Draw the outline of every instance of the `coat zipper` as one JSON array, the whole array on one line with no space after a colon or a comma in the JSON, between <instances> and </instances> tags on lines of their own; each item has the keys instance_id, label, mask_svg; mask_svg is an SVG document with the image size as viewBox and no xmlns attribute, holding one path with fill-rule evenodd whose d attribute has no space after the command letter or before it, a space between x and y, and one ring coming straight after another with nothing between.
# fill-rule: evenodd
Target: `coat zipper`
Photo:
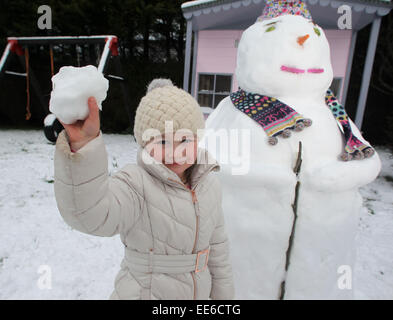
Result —
<instances>
[{"instance_id":1,"label":"coat zipper","mask_svg":"<svg viewBox=\"0 0 393 320\"><path fill-rule=\"evenodd\" d=\"M180 184L190 191L192 198L192 202L194 205L195 212L196 216L196 233L193 247L192 252L194 255L199 235L199 216L196 209L195 204L197 201L195 190L194 190L196 186L195 185L193 189L186 188L188 187L184 184L180 182L170 178L167 178L170 180ZM193 300L196 300L196 281L194 271L190 272L191 275L193 280L194 290L193 296Z\"/></svg>"},{"instance_id":2,"label":"coat zipper","mask_svg":"<svg viewBox=\"0 0 393 320\"><path fill-rule=\"evenodd\" d=\"M196 217L196 233L192 253L195 253L195 251L197 243L199 236L199 215L198 215L195 203L198 201L196 196L195 189L198 184L202 179L204 177L211 171L216 167L212 167L209 171L205 172L200 178L199 182L193 187L195 188L190 189L183 183L179 181L169 178L168 179L181 185L185 188L191 192L192 198L192 203L193 201ZM196 284L195 273L193 270L191 273L190 271L193 281L194 287L193 300L196 300Z\"/></svg>"},{"instance_id":3,"label":"coat zipper","mask_svg":"<svg viewBox=\"0 0 393 320\"><path fill-rule=\"evenodd\" d=\"M197 206L194 204L198 201L197 200L194 190L191 190L192 194L192 200L194 205L196 217L196 233L193 250L192 253L195 253L195 251L197 243L199 236L199 215L195 206ZM193 279L194 285L194 295L193 299L196 300L196 284L195 273L194 270L191 274Z\"/></svg>"}]
</instances>

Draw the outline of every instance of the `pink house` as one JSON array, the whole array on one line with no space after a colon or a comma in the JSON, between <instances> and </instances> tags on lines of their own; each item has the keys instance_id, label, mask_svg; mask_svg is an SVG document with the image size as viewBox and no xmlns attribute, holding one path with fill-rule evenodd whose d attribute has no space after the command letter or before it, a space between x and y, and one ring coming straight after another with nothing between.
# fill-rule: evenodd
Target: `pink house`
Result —
<instances>
[{"instance_id":1,"label":"pink house","mask_svg":"<svg viewBox=\"0 0 393 320\"><path fill-rule=\"evenodd\" d=\"M237 45L244 30L255 22L257 18L261 13L265 4L264 0L197 0L183 3L182 8L184 16L187 21L187 33L184 78L184 89L190 92L197 99L201 106L214 109L222 99L238 88L235 74L237 51ZM385 1L363 0L342 1L320 0L307 0L307 4L315 22L323 28L330 44L334 78L331 88L343 103L345 103L350 75L356 39L357 31L372 22L372 28L363 76L362 86L359 98L356 119L357 124L360 128L362 122L381 19L381 16L388 14L392 7L390 0ZM339 29L337 23L340 16L338 9L342 5L348 5L346 12L350 11L352 29Z\"/></svg>"}]
</instances>

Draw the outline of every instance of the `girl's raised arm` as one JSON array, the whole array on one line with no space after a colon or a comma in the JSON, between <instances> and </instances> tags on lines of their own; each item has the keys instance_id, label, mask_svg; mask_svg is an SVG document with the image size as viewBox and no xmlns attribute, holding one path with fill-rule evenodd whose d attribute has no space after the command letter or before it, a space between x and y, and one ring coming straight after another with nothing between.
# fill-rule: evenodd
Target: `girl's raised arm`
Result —
<instances>
[{"instance_id":1,"label":"girl's raised arm","mask_svg":"<svg viewBox=\"0 0 393 320\"><path fill-rule=\"evenodd\" d=\"M107 154L99 124L98 107L94 100L89 100L90 115L84 121L70 125L65 125L65 129L59 135L57 140L54 161L54 186L56 202L61 215L67 224L81 232L99 236L112 236L120 232L121 228L132 225L140 213L141 196L131 183L132 179L138 179L138 177L131 177L126 167L109 177ZM77 151L71 152L71 147ZM96 136L97 127L98 131Z\"/></svg>"}]
</instances>

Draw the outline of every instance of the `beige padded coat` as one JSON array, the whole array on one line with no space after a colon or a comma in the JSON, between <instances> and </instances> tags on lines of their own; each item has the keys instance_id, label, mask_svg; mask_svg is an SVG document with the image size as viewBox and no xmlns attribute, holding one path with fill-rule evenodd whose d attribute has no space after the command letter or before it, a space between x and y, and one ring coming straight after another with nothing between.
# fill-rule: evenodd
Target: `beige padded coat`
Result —
<instances>
[{"instance_id":1,"label":"beige padded coat","mask_svg":"<svg viewBox=\"0 0 393 320\"><path fill-rule=\"evenodd\" d=\"M142 159L142 154L151 158L144 149L138 149L137 164L128 164L113 175L108 174L107 154L101 131L99 135L75 153L71 152L66 131L62 130L57 139L54 161L55 180L54 187L57 205L61 215L67 224L81 232L93 235L109 237L118 234L125 247L125 255L115 281L114 290L109 299L233 299L234 293L232 270L230 265L228 240L225 230L221 202L221 191L218 179L211 171L219 171L219 166L206 150L198 148L198 159L202 160L210 159L208 163L196 164L191 175L191 190L186 188L176 174L160 163L146 164Z\"/></svg>"}]
</instances>

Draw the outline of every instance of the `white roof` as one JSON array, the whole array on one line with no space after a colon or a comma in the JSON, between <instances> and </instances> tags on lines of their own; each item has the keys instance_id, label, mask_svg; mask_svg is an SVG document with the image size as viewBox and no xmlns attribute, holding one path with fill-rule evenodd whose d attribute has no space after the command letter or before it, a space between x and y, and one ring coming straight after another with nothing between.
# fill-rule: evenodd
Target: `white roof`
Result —
<instances>
[{"instance_id":1,"label":"white roof","mask_svg":"<svg viewBox=\"0 0 393 320\"><path fill-rule=\"evenodd\" d=\"M182 10L183 8L187 8L189 7L198 5L203 4L214 2L217 0L193 0L195 1L190 1L184 2L181 6Z\"/></svg>"}]
</instances>

